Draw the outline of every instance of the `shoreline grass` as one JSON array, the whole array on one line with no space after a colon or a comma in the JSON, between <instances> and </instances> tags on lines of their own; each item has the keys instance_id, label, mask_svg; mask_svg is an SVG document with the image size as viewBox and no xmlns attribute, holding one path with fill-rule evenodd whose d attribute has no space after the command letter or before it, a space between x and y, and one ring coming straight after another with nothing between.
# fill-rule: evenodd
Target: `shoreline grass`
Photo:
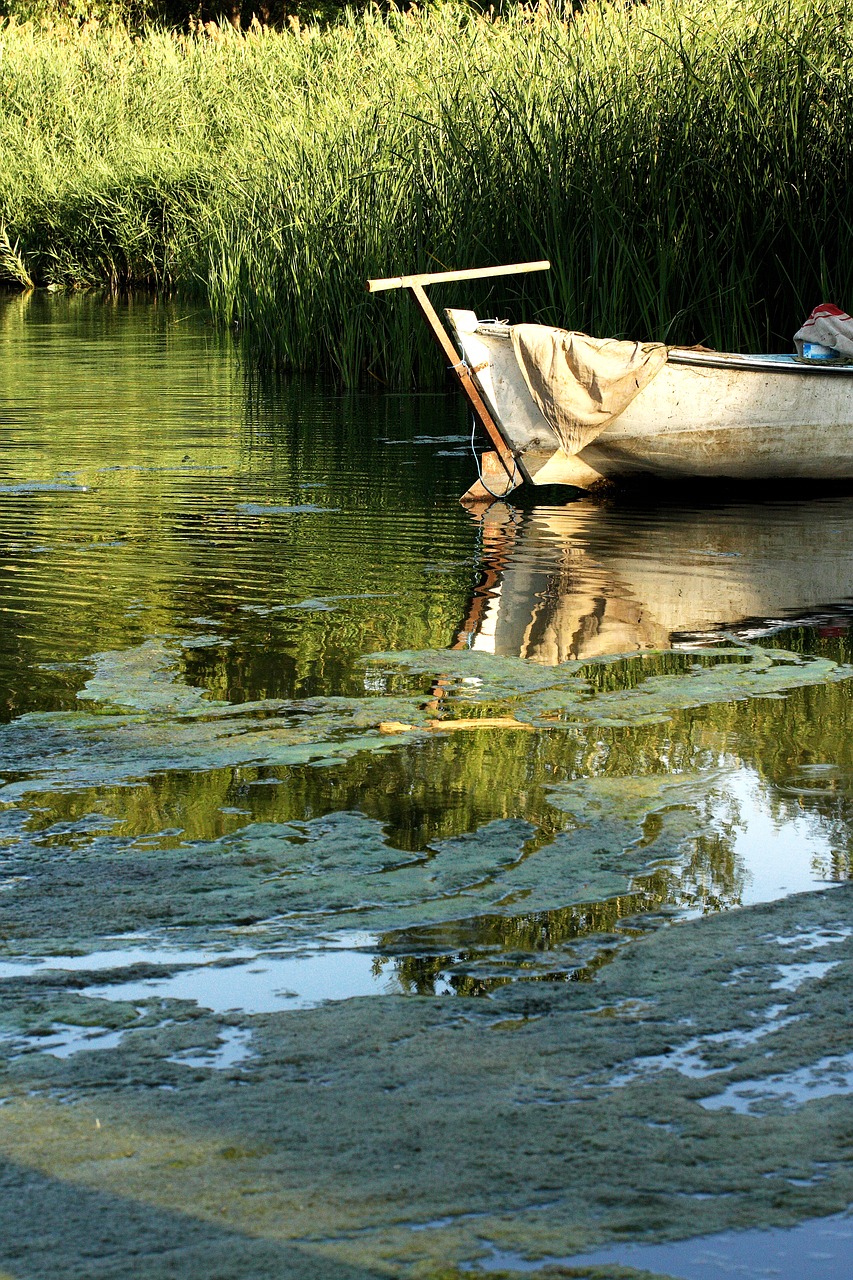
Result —
<instances>
[{"instance_id":1,"label":"shoreline grass","mask_svg":"<svg viewBox=\"0 0 853 1280\"><path fill-rule=\"evenodd\" d=\"M811 306L824 298L853 305L853 78L849 74L853 19L838 0L817 7L805 0L654 0L639 6L593 0L573 18L520 8L493 19L450 4L420 13L347 15L332 27L130 33L119 26L4 23L0 30L0 218L23 269L39 285L176 290L206 298L220 321L242 332L254 363L275 369L331 369L344 384L432 382L441 369L408 298L365 294L367 276L549 257L553 272L488 289L434 291L435 301L610 334L746 349L784 349Z\"/></svg>"}]
</instances>

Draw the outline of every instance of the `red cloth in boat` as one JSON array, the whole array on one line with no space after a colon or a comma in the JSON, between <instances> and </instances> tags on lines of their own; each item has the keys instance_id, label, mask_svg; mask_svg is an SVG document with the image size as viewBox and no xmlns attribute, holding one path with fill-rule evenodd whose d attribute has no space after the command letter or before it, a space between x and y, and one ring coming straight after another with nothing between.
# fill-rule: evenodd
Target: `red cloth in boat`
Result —
<instances>
[{"instance_id":1,"label":"red cloth in boat","mask_svg":"<svg viewBox=\"0 0 853 1280\"><path fill-rule=\"evenodd\" d=\"M853 358L853 318L833 303L821 303L811 313L807 320L794 336L794 341L798 356L803 356L803 343L815 343L830 348L846 358Z\"/></svg>"}]
</instances>

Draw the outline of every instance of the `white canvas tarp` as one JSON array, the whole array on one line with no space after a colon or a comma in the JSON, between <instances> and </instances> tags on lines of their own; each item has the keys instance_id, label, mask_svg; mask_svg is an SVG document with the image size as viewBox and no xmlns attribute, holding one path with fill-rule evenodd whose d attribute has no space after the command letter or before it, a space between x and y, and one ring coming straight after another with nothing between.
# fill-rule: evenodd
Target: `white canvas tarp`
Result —
<instances>
[{"instance_id":1,"label":"white canvas tarp","mask_svg":"<svg viewBox=\"0 0 853 1280\"><path fill-rule=\"evenodd\" d=\"M668 349L665 344L591 338L584 334L532 324L521 324L510 327L515 355L532 397L555 432L563 448L570 454L577 453L593 440L634 398L651 380L666 362Z\"/></svg>"}]
</instances>

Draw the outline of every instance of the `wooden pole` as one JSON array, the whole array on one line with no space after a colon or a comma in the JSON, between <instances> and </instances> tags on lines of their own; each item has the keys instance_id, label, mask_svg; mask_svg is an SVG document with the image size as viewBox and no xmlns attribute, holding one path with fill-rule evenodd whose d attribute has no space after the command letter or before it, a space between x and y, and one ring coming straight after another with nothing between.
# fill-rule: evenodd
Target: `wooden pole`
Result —
<instances>
[{"instance_id":1,"label":"wooden pole","mask_svg":"<svg viewBox=\"0 0 853 1280\"><path fill-rule=\"evenodd\" d=\"M509 489L514 488L518 482L518 464L485 403L466 363L459 356L444 326L426 294L424 286L438 283L489 278L551 269L548 260L539 261L484 268L437 272L367 280L367 291L374 292L402 288L410 289L450 369L454 374L475 415L491 440L496 456L508 479Z\"/></svg>"},{"instance_id":2,"label":"wooden pole","mask_svg":"<svg viewBox=\"0 0 853 1280\"><path fill-rule=\"evenodd\" d=\"M483 279L514 274L522 274L550 269L550 262L546 260L475 269L469 269L420 274L368 280L367 291L372 292L461 280Z\"/></svg>"},{"instance_id":3,"label":"wooden pole","mask_svg":"<svg viewBox=\"0 0 853 1280\"><path fill-rule=\"evenodd\" d=\"M515 481L518 468L514 456L506 444L481 395L465 362L461 359L421 284L413 283L409 287L444 357L459 383L475 414L488 434L500 461L510 481Z\"/></svg>"}]
</instances>

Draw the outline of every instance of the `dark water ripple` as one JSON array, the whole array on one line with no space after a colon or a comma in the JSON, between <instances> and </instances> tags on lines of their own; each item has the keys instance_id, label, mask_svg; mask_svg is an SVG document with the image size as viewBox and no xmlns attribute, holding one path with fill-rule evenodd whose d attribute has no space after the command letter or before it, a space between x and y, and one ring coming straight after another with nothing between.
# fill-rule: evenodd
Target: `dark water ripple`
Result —
<instances>
[{"instance_id":1,"label":"dark water ripple","mask_svg":"<svg viewBox=\"0 0 853 1280\"><path fill-rule=\"evenodd\" d=\"M254 647L260 617L271 644L297 644L301 627L316 631L316 620L299 602L335 596L324 610L322 648L335 658L322 664L324 692L352 684L352 658L366 648L393 645L414 619L418 643L447 644L471 579L475 543L469 519L450 499L460 488L451 463L434 459L432 447L387 450L377 440L390 424L402 439L458 427L458 406L444 396L398 398L375 413L375 401L352 402L327 389L278 388L252 403L231 352L197 319L184 320L170 308L139 308L99 318L98 303L80 300L70 305L56 301L7 302L3 314L4 363L0 394L0 535L5 642L0 658L0 687L14 712L51 704L57 688L39 677L39 664L83 660L94 651L119 647L151 632L197 630L200 616L233 647ZM264 685L293 692L271 672Z\"/></svg>"}]
</instances>

